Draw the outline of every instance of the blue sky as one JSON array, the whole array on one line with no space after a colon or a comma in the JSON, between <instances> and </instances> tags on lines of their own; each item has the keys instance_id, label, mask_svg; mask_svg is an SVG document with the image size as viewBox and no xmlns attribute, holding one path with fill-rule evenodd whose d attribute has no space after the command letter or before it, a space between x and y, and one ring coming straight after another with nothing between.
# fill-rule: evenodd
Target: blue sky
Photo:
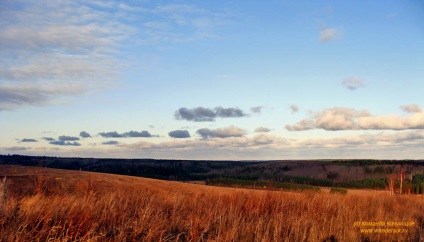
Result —
<instances>
[{"instance_id":1,"label":"blue sky","mask_svg":"<svg viewBox=\"0 0 424 242\"><path fill-rule=\"evenodd\" d=\"M424 4L420 1L102 1L93 0L17 1L5 0L0 7L0 154L17 154L94 157L204 159L317 159L334 158L421 159L424 142L424 105L422 96L424 71Z\"/></svg>"}]
</instances>

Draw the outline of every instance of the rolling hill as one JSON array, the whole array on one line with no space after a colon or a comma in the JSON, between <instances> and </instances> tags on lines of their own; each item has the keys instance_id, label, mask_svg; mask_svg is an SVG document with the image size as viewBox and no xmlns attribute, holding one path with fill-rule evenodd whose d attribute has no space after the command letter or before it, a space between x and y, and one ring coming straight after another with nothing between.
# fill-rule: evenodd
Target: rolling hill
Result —
<instances>
[{"instance_id":1,"label":"rolling hill","mask_svg":"<svg viewBox=\"0 0 424 242\"><path fill-rule=\"evenodd\" d=\"M289 191L272 191L217 187L136 177L80 171L75 171L8 165L0 165L0 178L4 177L1 187L0 233L2 241L191 241L382 241L392 240L409 241L422 241L424 237L424 199L419 195L402 195L390 196L379 193L349 194L343 195L312 191L295 192Z\"/></svg>"}]
</instances>

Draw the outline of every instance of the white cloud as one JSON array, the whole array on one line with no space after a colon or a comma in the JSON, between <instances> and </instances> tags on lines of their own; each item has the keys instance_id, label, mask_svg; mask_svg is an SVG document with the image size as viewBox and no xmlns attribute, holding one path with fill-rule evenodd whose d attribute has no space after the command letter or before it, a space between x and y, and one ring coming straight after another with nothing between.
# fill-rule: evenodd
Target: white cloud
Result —
<instances>
[{"instance_id":1,"label":"white cloud","mask_svg":"<svg viewBox=\"0 0 424 242\"><path fill-rule=\"evenodd\" d=\"M424 111L413 113L407 116L391 115L379 115L375 116L370 114L367 110L358 110L340 107L334 107L312 114L312 116L306 119L300 121L293 125L286 125L286 129L290 131L296 131L316 129L333 130L331 131L340 130L396 130L419 129L424 129ZM417 111L416 106L414 110Z\"/></svg>"},{"instance_id":2,"label":"white cloud","mask_svg":"<svg viewBox=\"0 0 424 242\"><path fill-rule=\"evenodd\" d=\"M232 125L227 127L223 128L214 129L212 130L205 128L197 130L196 134L197 133L205 139L212 138L222 138L235 137L239 137L243 136L247 134L246 130L244 130L235 126Z\"/></svg>"},{"instance_id":3,"label":"white cloud","mask_svg":"<svg viewBox=\"0 0 424 242\"><path fill-rule=\"evenodd\" d=\"M424 129L424 112L420 112L418 113L414 113L406 117L394 115L376 116L364 117L358 120L358 124L360 129L386 130L395 130L418 129Z\"/></svg>"},{"instance_id":4,"label":"white cloud","mask_svg":"<svg viewBox=\"0 0 424 242\"><path fill-rule=\"evenodd\" d=\"M414 132L415 131L391 132L384 131L379 133L368 134L346 135L334 138L318 138L304 139L292 141L293 148L327 148L350 147L373 147L396 146L419 145L424 143L424 131Z\"/></svg>"},{"instance_id":5,"label":"white cloud","mask_svg":"<svg viewBox=\"0 0 424 242\"><path fill-rule=\"evenodd\" d=\"M314 114L310 118L302 120L297 123L293 125L286 125L286 129L290 131L295 131L315 129L336 130L351 130L358 129L357 118L362 117L368 116L371 114L365 110L358 111L354 109L347 108L341 107L333 107Z\"/></svg>"},{"instance_id":6,"label":"white cloud","mask_svg":"<svg viewBox=\"0 0 424 242\"><path fill-rule=\"evenodd\" d=\"M12 105L7 102L0 103L2 109L17 109L23 106L40 105L41 98L43 105L55 104L56 98L63 96L74 96L84 94L88 90L101 90L118 80L124 66L130 65L121 57L124 45L140 43L155 43L190 41L207 38L213 35L211 31L214 27L225 22L226 16L190 5L179 4L159 5L147 8L141 7L136 3L124 3L117 1L106 1L90 0L86 1L70 0L51 1L21 0L2 2L0 18L0 69L0 87L4 89L13 89L18 90L20 86L29 87L37 87L41 90L47 90L52 86L65 89L70 85L81 85L81 92L56 92L56 95L42 95L33 102L29 99L18 100ZM146 18L140 18L139 14L143 14ZM137 38L128 38L137 34ZM156 19L153 23L148 19ZM20 92L14 95L19 96Z\"/></svg>"},{"instance_id":7,"label":"white cloud","mask_svg":"<svg viewBox=\"0 0 424 242\"><path fill-rule=\"evenodd\" d=\"M423 110L419 105L415 104L411 104L409 105L404 105L400 106L401 110L402 110L409 113L415 113L422 112Z\"/></svg>"},{"instance_id":8,"label":"white cloud","mask_svg":"<svg viewBox=\"0 0 424 242\"><path fill-rule=\"evenodd\" d=\"M259 127L255 129L254 132L259 133L264 133L272 131L268 128L264 127Z\"/></svg>"},{"instance_id":9,"label":"white cloud","mask_svg":"<svg viewBox=\"0 0 424 242\"><path fill-rule=\"evenodd\" d=\"M275 136L262 134L258 134L250 138L244 136L242 137L228 137L224 139L220 138L214 138L195 140L175 140L158 143L143 141L130 144L121 144L117 145L121 148L124 148L132 150L138 150L142 149L147 150L177 149L181 150L212 149L226 149L231 150L231 149L244 147L245 148L250 148L262 146L267 146L278 143L284 142L285 141Z\"/></svg>"},{"instance_id":10,"label":"white cloud","mask_svg":"<svg viewBox=\"0 0 424 242\"><path fill-rule=\"evenodd\" d=\"M319 37L319 41L322 43L331 41L338 37L339 35L339 33L336 29L332 28L328 28L325 26L323 26L320 31Z\"/></svg>"},{"instance_id":11,"label":"white cloud","mask_svg":"<svg viewBox=\"0 0 424 242\"><path fill-rule=\"evenodd\" d=\"M123 24L111 13L94 9L76 1L64 0L62 1L15 1L2 3L2 13L0 17L0 50L2 54L0 58L0 90L8 95L0 101L0 109L16 109L22 106L35 105L46 105L53 104L55 99L64 96L73 96L82 94L88 90L93 90L107 86L118 77L121 62L115 56L118 52L120 42L132 33L133 29Z\"/></svg>"}]
</instances>

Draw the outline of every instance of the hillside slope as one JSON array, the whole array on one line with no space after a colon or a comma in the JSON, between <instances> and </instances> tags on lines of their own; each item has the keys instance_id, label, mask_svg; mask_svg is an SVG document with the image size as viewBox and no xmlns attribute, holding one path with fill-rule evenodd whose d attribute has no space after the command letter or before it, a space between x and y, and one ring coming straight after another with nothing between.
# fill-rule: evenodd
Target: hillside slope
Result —
<instances>
[{"instance_id":1,"label":"hillside slope","mask_svg":"<svg viewBox=\"0 0 424 242\"><path fill-rule=\"evenodd\" d=\"M300 192L262 191L215 187L134 177L77 171L55 170L56 169L0 165L0 178L7 176L6 183L1 185L0 216L0 241L58 240L85 241L358 241L381 240L419 241L424 239L424 199L418 196L348 195L331 194L319 192ZM372 227L368 222L385 222L384 226ZM402 222L394 225L388 222Z\"/></svg>"}]
</instances>

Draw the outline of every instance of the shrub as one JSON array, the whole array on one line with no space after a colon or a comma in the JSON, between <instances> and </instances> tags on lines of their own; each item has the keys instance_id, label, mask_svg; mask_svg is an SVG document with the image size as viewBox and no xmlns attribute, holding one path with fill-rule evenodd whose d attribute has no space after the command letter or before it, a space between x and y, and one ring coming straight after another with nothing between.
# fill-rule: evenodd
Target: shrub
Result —
<instances>
[{"instance_id":1,"label":"shrub","mask_svg":"<svg viewBox=\"0 0 424 242\"><path fill-rule=\"evenodd\" d=\"M348 193L348 190L347 189L339 188L332 187L330 190L330 193L335 193L342 194L344 195Z\"/></svg>"}]
</instances>

